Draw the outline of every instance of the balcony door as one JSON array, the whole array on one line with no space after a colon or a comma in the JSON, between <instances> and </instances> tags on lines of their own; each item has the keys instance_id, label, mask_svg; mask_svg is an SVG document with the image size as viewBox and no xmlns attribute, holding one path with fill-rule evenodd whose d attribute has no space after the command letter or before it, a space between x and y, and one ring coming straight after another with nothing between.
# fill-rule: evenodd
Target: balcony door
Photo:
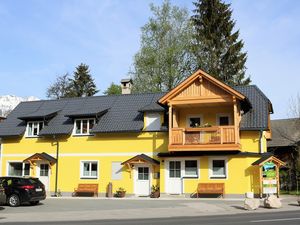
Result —
<instances>
[{"instance_id":1,"label":"balcony door","mask_svg":"<svg viewBox=\"0 0 300 225\"><path fill-rule=\"evenodd\" d=\"M182 180L182 161L178 160L174 160L170 161L167 161L167 166L166 175L166 193L171 194L182 194L182 185L183 187Z\"/></svg>"}]
</instances>

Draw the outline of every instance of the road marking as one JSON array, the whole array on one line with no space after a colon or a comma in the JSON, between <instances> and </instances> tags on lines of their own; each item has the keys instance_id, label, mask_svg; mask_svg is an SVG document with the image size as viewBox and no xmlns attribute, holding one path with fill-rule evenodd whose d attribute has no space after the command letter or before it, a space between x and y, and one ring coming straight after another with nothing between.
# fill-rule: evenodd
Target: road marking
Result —
<instances>
[{"instance_id":1,"label":"road marking","mask_svg":"<svg viewBox=\"0 0 300 225\"><path fill-rule=\"evenodd\" d=\"M249 222L255 223L268 222L285 221L298 220L300 220L300 218L284 218L280 219L276 219L262 220L255 220Z\"/></svg>"}]
</instances>

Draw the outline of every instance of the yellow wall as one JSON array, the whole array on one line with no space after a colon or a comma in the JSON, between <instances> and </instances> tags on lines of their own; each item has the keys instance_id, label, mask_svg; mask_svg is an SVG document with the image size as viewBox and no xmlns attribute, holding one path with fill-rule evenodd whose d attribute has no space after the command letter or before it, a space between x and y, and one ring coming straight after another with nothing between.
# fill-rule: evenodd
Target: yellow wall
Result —
<instances>
[{"instance_id":1,"label":"yellow wall","mask_svg":"<svg viewBox=\"0 0 300 225\"><path fill-rule=\"evenodd\" d=\"M203 124L207 123L211 125L216 125L217 115L217 114L221 114L226 113L230 114L230 118L233 125L233 106L223 106L221 107L196 107L181 109L176 109L180 112L178 114L179 120L179 124L178 122L179 127L187 127L187 117L190 115L198 115L198 114L202 115L203 120L202 122Z\"/></svg>"},{"instance_id":2,"label":"yellow wall","mask_svg":"<svg viewBox=\"0 0 300 225\"><path fill-rule=\"evenodd\" d=\"M190 194L195 193L198 183L219 183L217 182L225 183L225 194L237 194L242 195L248 192L253 192L257 194L259 193L259 183L258 168L252 166L250 165L260 157L249 157L227 156L215 156L217 157L209 156L204 156L200 157L184 158L185 160L188 159L200 160L200 174L199 178L184 178L184 182L183 186L184 188L183 192ZM228 163L228 177L225 179L209 179L209 158L226 158ZM165 159L165 162L161 166L161 178L163 178L160 183L162 192L166 192L165 182L162 181L165 180L165 172L164 172L168 159ZM174 158L168 160L176 160ZM176 159L180 161L180 158Z\"/></svg>"},{"instance_id":3,"label":"yellow wall","mask_svg":"<svg viewBox=\"0 0 300 225\"><path fill-rule=\"evenodd\" d=\"M101 134L94 136L66 137L59 139L60 147L58 188L63 192L72 193L79 183L99 183L99 192L104 193L109 182L113 182L113 192L119 187L125 188L128 194L132 194L134 189L133 182L133 172L125 165L122 170L122 180L111 180L111 162L123 162L138 154L144 153L159 160L156 155L158 152L168 152L168 133L158 132L143 132L141 133L107 134ZM225 182L227 194L243 194L248 191L258 192L258 180L257 176L252 174L258 174L255 168L250 164L259 158L255 157L246 157L228 156L228 178L225 180L212 180L208 178L208 156L199 157L200 161L200 179L185 179L184 188L184 193L192 193L196 188L198 182ZM7 161L21 161L34 154L45 152L55 157L56 151L56 147L55 143L52 139L40 138L22 138L18 139L4 139L2 153L2 175L7 175ZM259 131L241 131L241 137L242 151L251 152L259 152ZM80 160L94 160L99 161L99 179L80 179ZM160 184L161 192L165 192L165 163L161 163L160 167L155 167L154 172L160 171L160 179L153 179L152 184ZM50 189L53 193L55 182L55 164L51 171L50 184ZM262 142L266 151L266 141ZM31 172L32 177L36 175L33 170Z\"/></svg>"},{"instance_id":4,"label":"yellow wall","mask_svg":"<svg viewBox=\"0 0 300 225\"><path fill-rule=\"evenodd\" d=\"M59 160L59 172L58 187L61 192L73 192L78 183L99 183L99 192L105 193L107 184L112 181L114 190L120 187L126 188L127 193L133 193L133 173L125 165L122 170L122 180L111 181L111 162L123 162L133 157L138 154L144 153L155 158L157 153L167 151L167 133L153 132L144 132L139 134L134 133L116 134L101 134L94 136L68 137L59 140L60 146L59 151L60 155ZM23 138L19 139L7 139L3 141L2 158L2 175L7 175L7 161L21 161L34 154L45 152L55 157L56 151L56 146L54 140L43 138ZM98 179L80 179L80 160L88 160L99 161L98 167L100 167ZM55 164L51 172L50 180L51 186L50 190L54 192L55 180ZM35 169L30 172L32 176L36 176ZM152 184L158 184L157 179L153 179ZM156 172L160 168L154 168Z\"/></svg>"}]
</instances>

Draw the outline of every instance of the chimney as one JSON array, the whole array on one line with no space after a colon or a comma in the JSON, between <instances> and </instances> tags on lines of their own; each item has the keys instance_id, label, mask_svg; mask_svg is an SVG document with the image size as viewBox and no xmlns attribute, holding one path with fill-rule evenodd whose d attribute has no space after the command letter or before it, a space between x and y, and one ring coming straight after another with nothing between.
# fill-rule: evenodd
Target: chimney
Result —
<instances>
[{"instance_id":1,"label":"chimney","mask_svg":"<svg viewBox=\"0 0 300 225\"><path fill-rule=\"evenodd\" d=\"M122 94L131 94L132 85L133 85L132 79L128 78L124 79L123 80L122 78L121 83Z\"/></svg>"}]
</instances>

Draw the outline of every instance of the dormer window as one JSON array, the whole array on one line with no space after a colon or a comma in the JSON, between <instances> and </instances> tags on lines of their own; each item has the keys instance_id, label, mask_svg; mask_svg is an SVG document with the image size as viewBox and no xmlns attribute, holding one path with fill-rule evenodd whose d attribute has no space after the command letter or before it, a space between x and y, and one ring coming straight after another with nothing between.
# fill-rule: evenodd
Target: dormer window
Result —
<instances>
[{"instance_id":1,"label":"dormer window","mask_svg":"<svg viewBox=\"0 0 300 225\"><path fill-rule=\"evenodd\" d=\"M35 121L33 122L28 122L27 125L27 137L38 137L40 132L44 126L44 122L42 121Z\"/></svg>"},{"instance_id":2,"label":"dormer window","mask_svg":"<svg viewBox=\"0 0 300 225\"><path fill-rule=\"evenodd\" d=\"M90 135L91 131L95 124L95 119L91 118L89 119L76 119L74 125L74 135Z\"/></svg>"}]
</instances>

